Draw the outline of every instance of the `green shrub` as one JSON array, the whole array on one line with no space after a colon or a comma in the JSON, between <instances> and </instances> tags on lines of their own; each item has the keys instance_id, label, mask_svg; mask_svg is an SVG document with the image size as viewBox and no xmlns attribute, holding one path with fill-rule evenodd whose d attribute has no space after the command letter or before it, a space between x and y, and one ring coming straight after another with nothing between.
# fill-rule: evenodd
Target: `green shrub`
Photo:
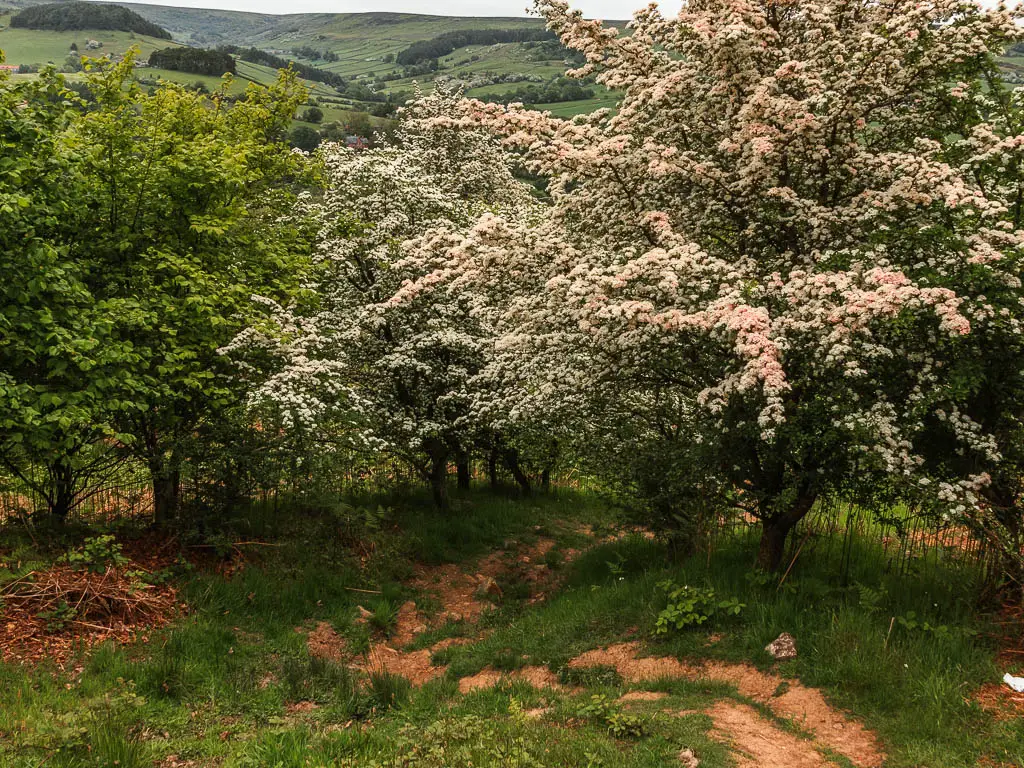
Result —
<instances>
[{"instance_id":1,"label":"green shrub","mask_svg":"<svg viewBox=\"0 0 1024 768\"><path fill-rule=\"evenodd\" d=\"M739 615L746 606L735 597L721 599L717 597L714 589L693 587L687 585L681 586L669 580L658 583L658 588L666 593L669 602L659 614L655 626L655 634L665 634L692 626L702 625L716 616L734 617Z\"/></svg>"},{"instance_id":2,"label":"green shrub","mask_svg":"<svg viewBox=\"0 0 1024 768\"><path fill-rule=\"evenodd\" d=\"M80 549L68 552L63 559L71 566L77 570L88 570L94 573L104 573L108 567L120 568L127 564L128 560L122 553L122 548L113 535L110 534L87 538Z\"/></svg>"},{"instance_id":3,"label":"green shrub","mask_svg":"<svg viewBox=\"0 0 1024 768\"><path fill-rule=\"evenodd\" d=\"M588 702L577 707L574 715L579 719L602 724L606 727L609 734L615 738L639 738L645 735L646 730L640 717L620 712L608 696L601 694L591 696Z\"/></svg>"},{"instance_id":4,"label":"green shrub","mask_svg":"<svg viewBox=\"0 0 1024 768\"><path fill-rule=\"evenodd\" d=\"M607 717L606 723L609 734L616 738L640 738L645 734L646 730L642 720L637 716L621 713L613 713Z\"/></svg>"}]
</instances>

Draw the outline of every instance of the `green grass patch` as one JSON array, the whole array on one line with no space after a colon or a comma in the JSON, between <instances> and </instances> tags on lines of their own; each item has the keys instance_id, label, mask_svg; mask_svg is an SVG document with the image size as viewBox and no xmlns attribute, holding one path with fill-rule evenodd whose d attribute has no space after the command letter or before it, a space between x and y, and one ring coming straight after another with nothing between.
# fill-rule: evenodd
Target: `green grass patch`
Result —
<instances>
[{"instance_id":1,"label":"green grass patch","mask_svg":"<svg viewBox=\"0 0 1024 768\"><path fill-rule=\"evenodd\" d=\"M256 505L216 524L203 541L261 537L277 546L252 548L228 579L218 573L215 553L207 567L175 576L190 613L170 627L130 647L102 646L63 668L0 666L0 766L148 766L168 756L227 766L615 766L670 766L682 748L692 749L706 767L730 765L728 750L709 736L710 718L700 713L719 699L742 699L731 686L710 680L663 679L628 685L613 667L574 669L567 663L581 652L606 644L638 639L655 655L771 663L762 648L784 630L796 636L800 656L779 670L823 690L834 704L851 711L879 734L889 755L887 766L952 768L992 760L1021 765L1024 727L1020 721L994 719L969 700L974 687L1000 677L986 633L993 629L977 607L975 582L956 563L943 561L903 577L885 573L867 536L852 539L848 566L842 565L843 547L807 546L781 590L774 579L750 575L754 541L741 537L719 541L714 552L674 563L663 545L636 534L592 548L571 562L557 562L562 588L541 604L506 598L483 622L491 634L471 644L453 645L435 656L450 667L445 675L417 689L397 675L375 674L367 682L345 664L309 656L307 631L326 621L357 651L366 647L374 627L356 622L358 604L368 608L384 632L410 591L401 584L413 562L464 564L468 571L482 554L551 536L563 547L581 547L580 522L608 526L612 515L595 497L573 493L517 501L475 492L458 497L453 512L439 515L420 496L374 496L284 513ZM667 596L656 585L665 578L739 597L745 606L738 616L713 616L709 623L656 637L652 633ZM509 671L527 665L547 665L569 689L540 692L517 680L461 696L457 679L488 667ZM59 551L41 552L23 537L5 536L3 562L22 561L21 571L41 565ZM416 638L413 648L427 648L447 637L477 637L481 628L461 621L447 623ZM621 694L638 689L668 694L658 701L618 704ZM664 711L694 712L675 718Z\"/></svg>"}]
</instances>

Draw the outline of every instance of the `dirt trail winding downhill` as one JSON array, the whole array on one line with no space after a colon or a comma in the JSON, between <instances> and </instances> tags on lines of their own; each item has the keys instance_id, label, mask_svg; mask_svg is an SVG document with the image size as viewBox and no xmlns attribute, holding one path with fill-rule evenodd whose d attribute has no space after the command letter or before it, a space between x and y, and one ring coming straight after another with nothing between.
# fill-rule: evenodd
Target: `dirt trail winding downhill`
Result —
<instances>
[{"instance_id":1,"label":"dirt trail winding downhill","mask_svg":"<svg viewBox=\"0 0 1024 768\"><path fill-rule=\"evenodd\" d=\"M713 735L736 752L739 768L820 768L831 764L824 753L830 751L843 755L859 768L879 768L886 758L875 735L844 713L831 707L819 691L748 665L713 661L693 663L666 656L644 656L639 642L625 642L586 652L569 662L570 667L612 666L628 682L652 681L660 678L705 679L732 684L742 696L766 706L775 717L791 721L809 737L803 739L748 705L723 699L705 711L714 723ZM391 638L372 641L369 652L351 665L362 672L385 671L406 677L415 686L443 675L447 668L431 662L432 655L452 645L475 642L469 638L448 638L422 650L405 650L420 634L449 621L475 622L492 607L488 592L501 590L497 583L508 576L530 585L531 601L541 600L557 586L557 576L544 563L544 556L555 546L555 540L543 537L528 547L493 553L480 560L471 574L452 564L418 567L410 584L441 605L432 620L421 613L413 600L401 605ZM458 681L461 694L492 687L507 679L522 680L539 689L565 690L554 673L546 667L529 666L507 673L488 668ZM310 653L337 660L344 650L336 645L343 642L327 625L320 625L309 635ZM621 701L654 701L660 695L633 691Z\"/></svg>"},{"instance_id":2,"label":"dirt trail winding downhill","mask_svg":"<svg viewBox=\"0 0 1024 768\"><path fill-rule=\"evenodd\" d=\"M633 682L663 678L708 679L734 685L740 694L767 706L775 716L791 720L813 736L814 743L844 755L859 768L876 768L883 764L885 756L874 734L842 712L832 708L819 691L759 670L750 665L714 661L703 664L689 664L672 657L643 657L639 643L629 642L589 651L570 661L569 667L613 666L626 681ZM721 703L709 711L720 730L731 733L743 751L758 756L758 737L777 730L780 742L792 737L748 707ZM798 752L794 752L791 763L783 762L754 762L748 765L811 766L825 763L802 762ZM750 734L750 743L745 743L742 738L744 733Z\"/></svg>"}]
</instances>

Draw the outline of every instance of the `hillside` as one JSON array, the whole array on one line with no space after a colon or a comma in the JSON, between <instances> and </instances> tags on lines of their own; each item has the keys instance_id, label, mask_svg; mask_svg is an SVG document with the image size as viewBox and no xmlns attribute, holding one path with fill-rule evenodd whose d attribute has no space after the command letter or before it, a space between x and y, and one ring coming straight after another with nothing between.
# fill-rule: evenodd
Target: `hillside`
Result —
<instances>
[{"instance_id":1,"label":"hillside","mask_svg":"<svg viewBox=\"0 0 1024 768\"><path fill-rule=\"evenodd\" d=\"M10 16L0 12L0 50L4 51L7 63L15 65L43 65L49 63L60 64L65 62L72 44L76 44L81 53L101 56L107 54L120 55L133 46L138 46L144 60L152 51L177 44L167 40L119 30L86 29L63 31L10 28ZM101 46L90 52L86 46L89 39L98 42Z\"/></svg>"},{"instance_id":2,"label":"hillside","mask_svg":"<svg viewBox=\"0 0 1024 768\"><path fill-rule=\"evenodd\" d=\"M96 29L125 31L162 39L171 39L170 33L128 8L116 5L87 2L61 2L29 7L15 14L10 21L10 27L17 28L60 31Z\"/></svg>"},{"instance_id":3,"label":"hillside","mask_svg":"<svg viewBox=\"0 0 1024 768\"><path fill-rule=\"evenodd\" d=\"M436 78L461 80L468 96L506 101L523 93L554 100L540 105L566 117L614 105L614 96L593 83L582 83L583 89L562 79L571 55L547 32L540 18L460 17L397 13L301 14L279 15L134 4L118 4L148 27L169 33L175 44L228 51L236 58L237 80L230 90L239 94L250 82L267 83L275 76L275 69L291 60L311 88L311 97L324 114L323 124L304 126L335 138L339 132L368 134L368 126L378 129L417 88L431 89ZM137 32L96 28L70 30L18 28L10 23L17 10L4 11L4 2L13 6L33 6L32 0L0 0L0 47L9 63L30 71L49 62L73 72L77 57L68 55L73 43L82 54L117 57L133 45L139 47L142 62L169 42ZM163 78L193 87L218 88L220 76L152 67L139 71L139 80L150 85ZM28 17L54 15L58 10L36 5ZM99 47L86 49L92 39ZM253 49L263 57L244 53Z\"/></svg>"}]
</instances>

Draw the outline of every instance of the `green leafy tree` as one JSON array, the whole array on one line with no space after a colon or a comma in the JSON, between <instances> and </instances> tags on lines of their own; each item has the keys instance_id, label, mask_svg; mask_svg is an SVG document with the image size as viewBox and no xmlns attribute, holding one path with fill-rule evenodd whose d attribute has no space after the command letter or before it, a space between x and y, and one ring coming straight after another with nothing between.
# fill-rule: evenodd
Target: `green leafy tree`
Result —
<instances>
[{"instance_id":1,"label":"green leafy tree","mask_svg":"<svg viewBox=\"0 0 1024 768\"><path fill-rule=\"evenodd\" d=\"M132 367L131 408L120 413L118 423L131 438L130 448L151 469L157 522L169 520L178 508L182 473L192 438L202 426L222 419L243 396L238 383L227 371L217 350L248 324L253 311L253 293L286 301L298 287L307 250L303 228L280 216L291 209L292 191L307 171L303 156L292 152L285 141L287 128L298 105L306 99L305 88L292 72L283 72L269 88L253 86L233 104L227 97L228 78L222 88L208 97L168 83L149 96L132 81L133 55L116 65L89 63L88 83L97 105L77 122L75 132L89 184L87 194L76 203L89 211L89 223L72 246L72 254L90 264L86 281L93 295L120 304L116 333L138 356Z\"/></svg>"},{"instance_id":2,"label":"green leafy tree","mask_svg":"<svg viewBox=\"0 0 1024 768\"><path fill-rule=\"evenodd\" d=\"M139 361L130 343L118 337L114 319L122 311L117 298L98 299L87 289L88 268L71 245L88 213L80 204L88 188L79 148L66 137L78 114L75 94L65 89L63 79L50 68L32 81L13 81L0 72L0 249L0 460L5 473L38 494L52 513L63 519L88 493L93 482L118 461L116 446L122 441L114 423L124 404L126 372Z\"/></svg>"},{"instance_id":3,"label":"green leafy tree","mask_svg":"<svg viewBox=\"0 0 1024 768\"><path fill-rule=\"evenodd\" d=\"M289 141L292 146L307 152L311 152L317 149L321 142L321 134L315 129L305 126L298 126L289 133Z\"/></svg>"}]
</instances>

